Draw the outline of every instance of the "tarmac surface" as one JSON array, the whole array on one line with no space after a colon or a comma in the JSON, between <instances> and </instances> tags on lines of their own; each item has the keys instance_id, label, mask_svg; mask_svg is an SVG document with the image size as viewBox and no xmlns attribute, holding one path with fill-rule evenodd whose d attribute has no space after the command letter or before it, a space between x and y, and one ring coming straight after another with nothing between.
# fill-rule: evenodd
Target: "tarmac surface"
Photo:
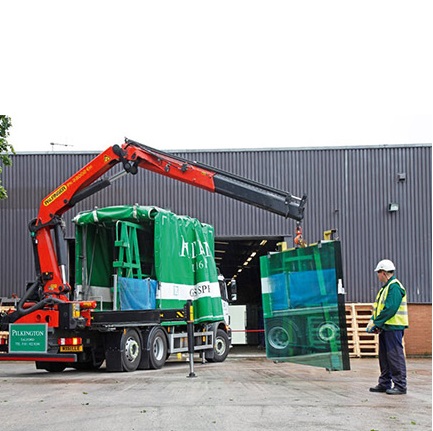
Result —
<instances>
[{"instance_id":1,"label":"tarmac surface","mask_svg":"<svg viewBox=\"0 0 433 431\"><path fill-rule=\"evenodd\" d=\"M255 348L245 349L234 347L226 361L218 364L194 362L195 379L188 377L190 370L188 362L175 360L168 363L161 370L139 371L128 373L108 373L102 365L101 370L88 372L68 369L61 373L51 373L35 369L34 363L20 362L0 362L0 429L11 431L43 430L41 431L87 429L92 431L125 430L203 431L214 430L315 430L398 431L402 430L421 431L432 429L432 359L408 359L408 395L393 396L381 393L369 393L369 387L376 385L379 371L377 358L351 359L351 371L329 372L324 369L288 363L273 363Z\"/></svg>"}]
</instances>

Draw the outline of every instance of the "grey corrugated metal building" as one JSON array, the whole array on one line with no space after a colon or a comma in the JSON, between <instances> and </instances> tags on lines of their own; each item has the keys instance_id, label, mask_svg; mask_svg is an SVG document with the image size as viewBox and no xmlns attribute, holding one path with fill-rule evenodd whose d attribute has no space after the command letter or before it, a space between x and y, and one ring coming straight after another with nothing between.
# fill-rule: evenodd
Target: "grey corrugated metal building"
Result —
<instances>
[{"instance_id":1,"label":"grey corrugated metal building","mask_svg":"<svg viewBox=\"0 0 433 431\"><path fill-rule=\"evenodd\" d=\"M353 148L237 150L231 151L193 151L174 154L213 166L289 192L297 196L306 193L308 197L303 224L305 238L310 242L321 240L324 230L336 228L342 243L344 276L348 302L372 302L378 286L373 270L377 260L389 258L396 262L399 277L407 287L409 303L431 303L432 281L431 145L397 146ZM260 254L273 249L278 241L285 239L291 244L295 229L295 222L222 196L212 194L141 169L135 177L127 176L110 187L80 203L65 215L68 236L73 237L72 216L81 210L110 205L138 203L163 207L180 214L187 214L215 226L220 264L226 276L231 276L242 264L253 248L257 248ZM37 213L40 200L93 158L96 154L52 153L40 154L20 154L13 156L13 167L4 169L2 177L3 183L8 190L9 198L0 202L0 297L8 297L13 293L22 294L27 282L34 279L33 259L27 224ZM257 257L238 277L240 302L259 302L260 283ZM388 211L391 203L398 204L398 211ZM260 249L259 244L264 239L268 240L267 246Z\"/></svg>"}]
</instances>

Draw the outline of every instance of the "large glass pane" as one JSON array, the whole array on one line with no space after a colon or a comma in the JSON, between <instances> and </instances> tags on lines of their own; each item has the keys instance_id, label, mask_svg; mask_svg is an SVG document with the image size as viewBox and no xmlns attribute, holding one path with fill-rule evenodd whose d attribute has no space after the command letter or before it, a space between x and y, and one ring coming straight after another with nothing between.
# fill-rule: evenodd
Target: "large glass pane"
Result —
<instances>
[{"instance_id":1,"label":"large glass pane","mask_svg":"<svg viewBox=\"0 0 433 431\"><path fill-rule=\"evenodd\" d=\"M344 301L343 282L340 245L340 241L326 241L304 248L293 249L261 257L260 261L266 346L266 352L269 359L322 367L332 370L345 370L350 369Z\"/></svg>"}]
</instances>

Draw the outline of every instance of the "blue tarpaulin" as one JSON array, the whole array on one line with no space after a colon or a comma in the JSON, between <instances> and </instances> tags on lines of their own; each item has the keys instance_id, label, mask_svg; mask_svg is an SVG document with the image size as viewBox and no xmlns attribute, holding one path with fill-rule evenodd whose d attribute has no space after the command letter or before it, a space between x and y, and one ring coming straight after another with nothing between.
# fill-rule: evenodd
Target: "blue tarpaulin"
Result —
<instances>
[{"instance_id":1,"label":"blue tarpaulin","mask_svg":"<svg viewBox=\"0 0 433 431\"><path fill-rule=\"evenodd\" d=\"M118 277L118 286L120 297L120 310L131 310L156 309L156 293L158 282L155 280L149 278L145 279L138 279Z\"/></svg>"}]
</instances>

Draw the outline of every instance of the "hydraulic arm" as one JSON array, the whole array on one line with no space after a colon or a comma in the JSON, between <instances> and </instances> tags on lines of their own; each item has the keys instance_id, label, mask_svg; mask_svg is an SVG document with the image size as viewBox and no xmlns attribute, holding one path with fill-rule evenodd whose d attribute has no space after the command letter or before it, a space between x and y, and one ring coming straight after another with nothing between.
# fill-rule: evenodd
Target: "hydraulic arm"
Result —
<instances>
[{"instance_id":1,"label":"hydraulic arm","mask_svg":"<svg viewBox=\"0 0 433 431\"><path fill-rule=\"evenodd\" d=\"M66 246L63 236L63 221L61 215L80 201L106 187L125 173L136 174L140 167L209 191L221 194L283 216L300 221L303 217L306 196L299 198L288 193L196 162L192 162L152 148L126 138L123 146L115 145L102 152L42 200L37 218L31 221L29 227L33 241L38 278L25 297L29 297L36 290L42 291L42 301L34 306L38 309L56 302L68 301L70 288L66 279ZM102 175L121 162L124 170L108 179L101 179ZM19 307L19 314L23 315L29 312Z\"/></svg>"}]
</instances>

